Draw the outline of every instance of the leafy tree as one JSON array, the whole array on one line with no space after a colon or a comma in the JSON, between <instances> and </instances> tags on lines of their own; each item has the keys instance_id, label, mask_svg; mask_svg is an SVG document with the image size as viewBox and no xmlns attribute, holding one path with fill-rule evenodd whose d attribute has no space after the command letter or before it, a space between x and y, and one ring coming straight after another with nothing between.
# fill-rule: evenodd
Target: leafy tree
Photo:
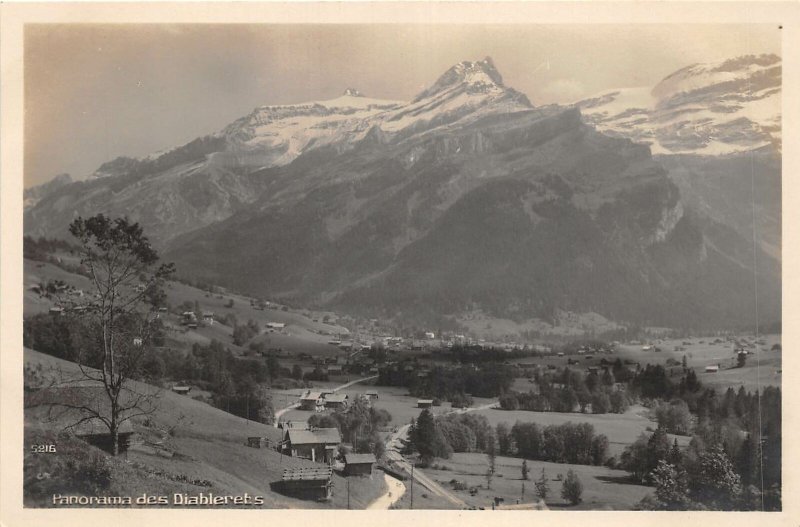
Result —
<instances>
[{"instance_id":1,"label":"leafy tree","mask_svg":"<svg viewBox=\"0 0 800 527\"><path fill-rule=\"evenodd\" d=\"M670 450L670 446L666 431L663 427L659 426L649 439L647 445L647 466L646 473L648 474L657 467L660 461L667 458Z\"/></svg>"},{"instance_id":2,"label":"leafy tree","mask_svg":"<svg viewBox=\"0 0 800 527\"><path fill-rule=\"evenodd\" d=\"M522 467L521 466L522 479L524 480L528 480L529 478L529 468L527 462L527 460L523 460Z\"/></svg>"},{"instance_id":3,"label":"leafy tree","mask_svg":"<svg viewBox=\"0 0 800 527\"><path fill-rule=\"evenodd\" d=\"M742 492L741 479L735 471L731 462L721 445L715 445L700 454L690 478L690 494L695 501L705 504L710 508L722 510L730 510L734 509Z\"/></svg>"},{"instance_id":4,"label":"leafy tree","mask_svg":"<svg viewBox=\"0 0 800 527\"><path fill-rule=\"evenodd\" d=\"M298 364L295 364L292 368L291 372L292 378L299 380L302 379L303 375L303 371L302 367Z\"/></svg>"},{"instance_id":5,"label":"leafy tree","mask_svg":"<svg viewBox=\"0 0 800 527\"><path fill-rule=\"evenodd\" d=\"M580 480L571 468L568 472L566 477L563 482L562 486L561 495L563 499L567 500L570 504L575 505L582 501L583 486Z\"/></svg>"},{"instance_id":6,"label":"leafy tree","mask_svg":"<svg viewBox=\"0 0 800 527\"><path fill-rule=\"evenodd\" d=\"M491 488L491 482L496 470L496 438L493 432L487 440L487 444L486 451L488 463L487 478L487 488Z\"/></svg>"},{"instance_id":7,"label":"leafy tree","mask_svg":"<svg viewBox=\"0 0 800 527\"><path fill-rule=\"evenodd\" d=\"M746 353L740 352L737 355L737 367L740 368L744 367L746 365L747 355Z\"/></svg>"},{"instance_id":8,"label":"leafy tree","mask_svg":"<svg viewBox=\"0 0 800 527\"><path fill-rule=\"evenodd\" d=\"M100 383L109 403L106 411L96 404L76 405L82 416L81 421L98 420L107 427L112 438L112 454L119 454L119 426L134 417L152 413L155 409L154 394L135 392L128 381L140 375L145 357L150 349L157 309L155 305L146 306L147 289L161 287L164 280L174 272L172 264L157 265L159 257L139 225L124 218L112 219L100 214L87 219L78 218L70 224L69 231L79 241L81 264L87 269L94 291L88 304L73 315L82 340L76 357L83 379ZM143 274L145 283L139 282Z\"/></svg>"},{"instance_id":9,"label":"leafy tree","mask_svg":"<svg viewBox=\"0 0 800 527\"><path fill-rule=\"evenodd\" d=\"M535 482L537 496L543 500L546 500L550 490L549 487L549 479L548 479L544 468L543 467L540 478Z\"/></svg>"},{"instance_id":10,"label":"leafy tree","mask_svg":"<svg viewBox=\"0 0 800 527\"><path fill-rule=\"evenodd\" d=\"M675 466L679 466L683 460L683 456L678 445L677 438L675 438L672 447L669 452L666 461L670 464Z\"/></svg>"},{"instance_id":11,"label":"leafy tree","mask_svg":"<svg viewBox=\"0 0 800 527\"><path fill-rule=\"evenodd\" d=\"M410 432L410 439L414 446L414 450L419 452L422 464L426 465L435 457L440 457L445 458L449 457L451 451L449 446L441 433L437 428L432 414L429 409L423 409L417 419L415 425Z\"/></svg>"},{"instance_id":12,"label":"leafy tree","mask_svg":"<svg viewBox=\"0 0 800 527\"><path fill-rule=\"evenodd\" d=\"M599 434L592 439L591 448L592 464L598 466L603 465L607 458L607 454L609 443L607 436L603 434Z\"/></svg>"},{"instance_id":13,"label":"leafy tree","mask_svg":"<svg viewBox=\"0 0 800 527\"><path fill-rule=\"evenodd\" d=\"M496 429L496 434L499 451L500 455L506 456L510 454L511 450L511 437L509 429L508 424L503 422L497 424Z\"/></svg>"},{"instance_id":14,"label":"leafy tree","mask_svg":"<svg viewBox=\"0 0 800 527\"><path fill-rule=\"evenodd\" d=\"M666 510L684 510L688 508L690 500L688 494L688 480L686 472L680 469L664 460L662 460L651 474L651 478L656 488L655 495L658 502L658 508Z\"/></svg>"}]
</instances>

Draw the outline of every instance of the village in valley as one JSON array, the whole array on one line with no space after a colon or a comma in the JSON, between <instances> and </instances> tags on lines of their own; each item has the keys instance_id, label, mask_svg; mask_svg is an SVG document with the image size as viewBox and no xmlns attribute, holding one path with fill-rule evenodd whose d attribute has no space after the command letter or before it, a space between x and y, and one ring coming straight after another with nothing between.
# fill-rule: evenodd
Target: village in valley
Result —
<instances>
[{"instance_id":1,"label":"village in valley","mask_svg":"<svg viewBox=\"0 0 800 527\"><path fill-rule=\"evenodd\" d=\"M663 328L618 329L605 338L554 333L525 342L519 334L489 341L478 333L391 326L391 322L300 309L210 286L197 287L175 280L166 281L152 314L158 328L133 392L154 394L153 407L119 428L119 457L112 457L108 428L81 413L79 401L103 401L90 381L63 382L83 368L68 360L71 345L79 343L66 326L92 295L92 285L81 271L77 246L26 239L25 280L26 442L49 442L90 462L115 485L135 486L146 479L147 487L187 493L263 495L267 507L530 509L588 508L635 509L654 491L640 465L650 463L653 433L661 434L665 456L690 451L703 439L697 434L737 434L739 452L754 440L745 426L747 402L759 385L769 394L781 385L781 335L717 334L694 336ZM31 454L26 462L26 473L36 473L25 499L32 505L50 506L47 491L60 473L52 459ZM576 500L561 492L569 472L582 490ZM61 412L55 402L74 402ZM142 347L139 336L131 344Z\"/></svg>"}]
</instances>

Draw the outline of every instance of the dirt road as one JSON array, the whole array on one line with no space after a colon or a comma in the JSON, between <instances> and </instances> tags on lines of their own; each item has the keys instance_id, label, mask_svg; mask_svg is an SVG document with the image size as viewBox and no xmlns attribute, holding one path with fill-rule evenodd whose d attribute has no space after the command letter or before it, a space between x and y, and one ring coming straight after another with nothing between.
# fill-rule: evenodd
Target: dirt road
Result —
<instances>
[{"instance_id":1,"label":"dirt road","mask_svg":"<svg viewBox=\"0 0 800 527\"><path fill-rule=\"evenodd\" d=\"M402 448L402 439L406 438L410 425L407 424L399 428L388 437L386 444L386 457L398 467L412 475L412 468L410 463L404 458L400 452ZM415 467L413 471L413 478L429 490L434 493L444 498L460 508L468 508L468 504L451 492L443 487L427 475L421 470ZM500 403L495 402L471 408L455 409L445 413L448 414L453 413L462 414L472 411L489 409L498 405Z\"/></svg>"},{"instance_id":2,"label":"dirt road","mask_svg":"<svg viewBox=\"0 0 800 527\"><path fill-rule=\"evenodd\" d=\"M399 480L393 477L388 474L384 473L384 479L388 489L386 493L368 505L367 510L373 510L388 509L404 495L406 491L405 485Z\"/></svg>"}]
</instances>

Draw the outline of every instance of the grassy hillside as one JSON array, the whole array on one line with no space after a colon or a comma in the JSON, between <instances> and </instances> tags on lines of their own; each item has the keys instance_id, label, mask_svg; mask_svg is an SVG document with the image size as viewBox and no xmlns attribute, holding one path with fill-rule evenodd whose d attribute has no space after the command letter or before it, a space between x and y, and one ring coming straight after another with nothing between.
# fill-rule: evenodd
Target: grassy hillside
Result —
<instances>
[{"instance_id":1,"label":"grassy hillside","mask_svg":"<svg viewBox=\"0 0 800 527\"><path fill-rule=\"evenodd\" d=\"M245 445L247 436L267 437L274 441L280 438L280 432L273 427L240 418L185 396L164 391L160 396L159 408L150 418L134 421L134 430L146 440L143 448L130 451L124 458L112 459L103 452L77 439L53 437L61 427L48 423L40 411L28 410L25 418L26 440L35 441L41 440L56 441L58 450L64 449L67 457L76 459L100 457L105 460L113 483L102 492L109 495L136 495L146 492L211 492L237 495L246 493L264 496L264 506L272 508L347 508L346 479L334 475L334 497L329 503L319 503L286 497L271 490L270 483L278 481L285 467L320 466L309 461L283 456L272 450L251 448ZM69 467L64 455L52 454L48 457L27 453L25 481L37 481L36 474L43 472L54 474L50 479L69 478ZM350 478L351 508L364 508L385 490L383 480L377 472L372 478ZM41 364L46 374L59 370L67 374L75 374L77 369L75 364L25 349L25 363L34 367ZM39 494L27 494L30 506L43 506L47 500ZM205 481L208 486L188 485L182 481ZM135 388L144 389L144 385L135 382Z\"/></svg>"}]
</instances>

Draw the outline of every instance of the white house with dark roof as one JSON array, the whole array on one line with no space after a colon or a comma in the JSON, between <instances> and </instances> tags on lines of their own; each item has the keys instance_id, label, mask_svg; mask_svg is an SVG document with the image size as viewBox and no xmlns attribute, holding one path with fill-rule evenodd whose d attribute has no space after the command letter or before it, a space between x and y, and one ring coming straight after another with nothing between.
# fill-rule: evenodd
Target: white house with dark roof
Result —
<instances>
[{"instance_id":1,"label":"white house with dark roof","mask_svg":"<svg viewBox=\"0 0 800 527\"><path fill-rule=\"evenodd\" d=\"M310 391L301 397L299 402L301 410L314 411L320 411L324 406L322 394L319 392L312 392Z\"/></svg>"}]
</instances>

